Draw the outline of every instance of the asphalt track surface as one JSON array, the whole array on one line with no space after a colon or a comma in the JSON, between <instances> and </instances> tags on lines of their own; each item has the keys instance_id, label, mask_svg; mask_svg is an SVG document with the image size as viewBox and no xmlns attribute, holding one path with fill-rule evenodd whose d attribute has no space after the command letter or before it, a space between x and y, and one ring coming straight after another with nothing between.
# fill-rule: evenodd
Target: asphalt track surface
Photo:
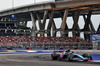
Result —
<instances>
[{"instance_id":1,"label":"asphalt track surface","mask_svg":"<svg viewBox=\"0 0 100 66\"><path fill-rule=\"evenodd\" d=\"M4 54L0 55L0 66L100 66L100 63L90 62L76 61L63 61L55 60L51 60L50 54L46 54L42 53L44 54Z\"/></svg>"}]
</instances>

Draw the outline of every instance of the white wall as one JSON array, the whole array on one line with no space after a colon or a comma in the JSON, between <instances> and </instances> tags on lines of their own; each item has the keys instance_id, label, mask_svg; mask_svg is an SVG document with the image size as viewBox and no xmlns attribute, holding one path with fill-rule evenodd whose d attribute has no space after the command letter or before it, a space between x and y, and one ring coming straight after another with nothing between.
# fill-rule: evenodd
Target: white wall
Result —
<instances>
[{"instance_id":1,"label":"white wall","mask_svg":"<svg viewBox=\"0 0 100 66\"><path fill-rule=\"evenodd\" d=\"M15 7L19 7L32 4L45 3L54 1L53 2L56 0L0 0L0 10L10 9L14 7L17 8Z\"/></svg>"}]
</instances>

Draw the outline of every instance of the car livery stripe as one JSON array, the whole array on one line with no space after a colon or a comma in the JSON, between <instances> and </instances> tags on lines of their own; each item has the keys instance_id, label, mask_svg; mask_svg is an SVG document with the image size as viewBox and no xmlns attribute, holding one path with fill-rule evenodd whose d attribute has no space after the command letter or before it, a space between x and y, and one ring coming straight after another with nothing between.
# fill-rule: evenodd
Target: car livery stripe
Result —
<instances>
[{"instance_id":1,"label":"car livery stripe","mask_svg":"<svg viewBox=\"0 0 100 66\"><path fill-rule=\"evenodd\" d=\"M78 54L73 54L76 55L79 57L84 60L85 58L82 56Z\"/></svg>"}]
</instances>

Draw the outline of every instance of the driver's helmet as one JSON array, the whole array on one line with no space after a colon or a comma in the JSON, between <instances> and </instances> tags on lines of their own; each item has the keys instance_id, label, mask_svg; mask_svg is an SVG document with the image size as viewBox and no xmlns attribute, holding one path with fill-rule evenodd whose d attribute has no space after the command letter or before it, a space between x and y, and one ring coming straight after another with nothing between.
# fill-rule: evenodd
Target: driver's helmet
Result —
<instances>
[{"instance_id":1,"label":"driver's helmet","mask_svg":"<svg viewBox=\"0 0 100 66\"><path fill-rule=\"evenodd\" d=\"M70 52L69 48L67 51L66 49L66 52Z\"/></svg>"},{"instance_id":2,"label":"driver's helmet","mask_svg":"<svg viewBox=\"0 0 100 66\"><path fill-rule=\"evenodd\" d=\"M69 52L70 52L69 48L68 51Z\"/></svg>"}]
</instances>

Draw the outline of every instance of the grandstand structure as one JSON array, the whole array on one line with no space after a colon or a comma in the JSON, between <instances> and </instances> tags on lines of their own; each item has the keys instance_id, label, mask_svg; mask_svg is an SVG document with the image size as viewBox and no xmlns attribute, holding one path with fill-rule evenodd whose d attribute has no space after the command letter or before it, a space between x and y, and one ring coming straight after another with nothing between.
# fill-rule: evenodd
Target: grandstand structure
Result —
<instances>
[{"instance_id":1,"label":"grandstand structure","mask_svg":"<svg viewBox=\"0 0 100 66\"><path fill-rule=\"evenodd\" d=\"M3 49L1 48L6 49L11 49L9 50L14 49L20 49L18 48L23 49L29 48L28 49L30 48L35 49L69 49L67 48L74 49L92 49L92 43L86 41L78 37L35 37L34 40L32 36L0 36L0 49Z\"/></svg>"},{"instance_id":2,"label":"grandstand structure","mask_svg":"<svg viewBox=\"0 0 100 66\"><path fill-rule=\"evenodd\" d=\"M70 37L69 39L71 40L76 41L76 40L73 40L76 39L77 38L74 38L75 37L80 37L80 33L83 32L84 32L84 37L86 41L86 42L90 40L90 34L100 34L100 23L98 28L97 31L94 29L93 23L92 25L91 15L98 14L100 14L100 0L54 0L46 3L39 3L38 5L38 3L26 6L24 6L16 8L6 10L2 11L0 11L0 26L2 22L3 25L1 26L0 27L7 27L5 28L0 28L1 32L0 33L3 31L4 33L3 34L5 35L10 33L12 35L16 35L16 31L19 29L16 29L17 26L22 23L22 24L26 25L28 21L32 21L32 29L28 31L32 32L31 33L33 37L38 37L38 34L40 34L40 37L44 38L46 36L43 34L47 34L47 37L51 37L56 37L57 39L56 34L59 30L60 31L61 37L68 37L68 33L71 31L73 35L72 39ZM80 29L79 24L78 26L79 16L83 16L84 20L84 22L85 24L83 29ZM68 17L72 17L72 19L74 22L74 23L71 29L70 30L66 22L66 21ZM54 19L56 18L61 18L62 20L61 26L58 30L57 27L55 25ZM38 39L41 43L43 41L40 39L36 38L33 38L33 40L37 41L35 45L37 45ZM47 21L45 20L49 19L49 22L47 27L47 29L45 25ZM39 29L40 30L37 30L36 21L38 21ZM49 38L47 41L51 40L53 42L52 38L51 39ZM77 46L81 46L79 45L78 44L78 43L76 44L78 45L74 45ZM6 20L8 20L11 22L7 22ZM65 38L65 40L67 40L69 40L67 39L69 38ZM13 29L8 29L11 27ZM76 42L79 42L80 44L80 41L82 40L78 41ZM24 31L25 32L26 32L25 28ZM44 41L45 42L44 40L46 40L46 39L42 40ZM91 44L88 45L91 46ZM9 33L7 32L10 31ZM58 45L57 42L56 44ZM5 20L5 22L3 21ZM63 42L62 40L61 42ZM66 42L68 41L66 41L64 41ZM87 42L86 44L88 44ZM14 17L11 17L12 16ZM5 33L7 34L4 34ZM83 42L84 44L84 41ZM73 46L73 43L72 44Z\"/></svg>"}]
</instances>

